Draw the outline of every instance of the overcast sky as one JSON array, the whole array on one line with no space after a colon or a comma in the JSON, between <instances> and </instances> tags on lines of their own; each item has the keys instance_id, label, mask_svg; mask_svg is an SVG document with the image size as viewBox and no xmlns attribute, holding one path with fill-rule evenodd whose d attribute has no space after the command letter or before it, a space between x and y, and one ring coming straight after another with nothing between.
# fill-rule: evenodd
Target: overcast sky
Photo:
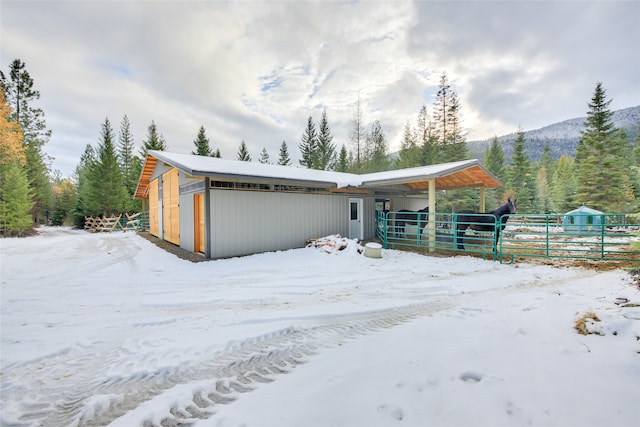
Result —
<instances>
[{"instance_id":1,"label":"overcast sky","mask_svg":"<svg viewBox=\"0 0 640 427\"><path fill-rule=\"evenodd\" d=\"M7 74L12 59L21 58L42 96L39 102L53 136L44 150L54 158L52 167L70 176L87 144L98 145L101 125L108 116L116 133L125 114L130 118L136 147L142 144L152 119L166 139L169 151L190 153L199 128L204 126L213 148L219 148L224 158L235 159L241 140L245 141L255 162L264 146L276 163L280 145L284 140L297 164L300 139L310 115L317 124L325 108L337 147L348 143L350 122L359 96L366 124L379 120L393 150L397 150L406 121L413 125L422 103L431 108L440 75L445 71L460 97L464 125L470 141L525 130L584 115L597 82L602 81L613 110L640 105L640 2L520 1L131 1L0 1L0 69Z\"/></svg>"}]
</instances>

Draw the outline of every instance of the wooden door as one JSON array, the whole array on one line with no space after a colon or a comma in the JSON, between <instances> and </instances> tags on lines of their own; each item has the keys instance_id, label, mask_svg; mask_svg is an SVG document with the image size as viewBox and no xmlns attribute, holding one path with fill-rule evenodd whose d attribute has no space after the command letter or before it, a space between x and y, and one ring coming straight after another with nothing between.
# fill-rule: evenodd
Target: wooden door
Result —
<instances>
[{"instance_id":1,"label":"wooden door","mask_svg":"<svg viewBox=\"0 0 640 427\"><path fill-rule=\"evenodd\" d=\"M194 246L194 251L196 252L205 253L204 218L204 194L194 194L194 239L195 237Z\"/></svg>"},{"instance_id":2,"label":"wooden door","mask_svg":"<svg viewBox=\"0 0 640 427\"><path fill-rule=\"evenodd\" d=\"M162 182L163 198L163 239L177 245L180 245L180 237L179 228L180 224L179 199L179 189L178 170L174 168L168 172L162 175L163 183Z\"/></svg>"}]
</instances>

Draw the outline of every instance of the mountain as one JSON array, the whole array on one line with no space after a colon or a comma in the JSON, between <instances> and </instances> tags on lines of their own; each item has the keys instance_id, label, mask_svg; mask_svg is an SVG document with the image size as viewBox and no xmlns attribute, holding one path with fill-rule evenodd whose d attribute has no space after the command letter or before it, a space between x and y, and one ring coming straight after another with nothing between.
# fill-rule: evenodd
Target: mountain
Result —
<instances>
[{"instance_id":1,"label":"mountain","mask_svg":"<svg viewBox=\"0 0 640 427\"><path fill-rule=\"evenodd\" d=\"M539 160L543 152L544 146L548 142L552 155L556 159L565 154L573 157L587 117L580 117L549 125L535 130L525 131L525 146L530 161L534 162ZM639 134L640 114L640 105L614 111L612 119L616 127L623 129L632 140ZM467 146L470 157L483 160L485 151L491 144L493 138L481 141L468 141ZM506 158L510 159L513 153L513 147L516 136L516 132L498 137L498 140L502 145Z\"/></svg>"}]
</instances>

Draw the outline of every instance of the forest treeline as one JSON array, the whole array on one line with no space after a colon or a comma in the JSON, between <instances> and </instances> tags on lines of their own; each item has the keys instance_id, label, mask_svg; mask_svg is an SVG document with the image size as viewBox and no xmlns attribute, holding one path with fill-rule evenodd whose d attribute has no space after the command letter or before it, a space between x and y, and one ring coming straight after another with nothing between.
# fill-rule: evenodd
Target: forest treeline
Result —
<instances>
[{"instance_id":1,"label":"forest treeline","mask_svg":"<svg viewBox=\"0 0 640 427\"><path fill-rule=\"evenodd\" d=\"M18 236L28 232L35 224L82 225L85 216L141 211L141 201L132 199L147 150L168 150L167 142L153 120L140 147L136 150L128 116L121 117L117 133L108 117L101 123L97 145L87 144L72 177L64 177L50 169L50 160L43 150L51 135L44 118L44 112L33 104L41 97L23 62L17 58L11 64L7 75L0 70L0 228L3 236ZM525 149L526 139L524 131L518 129L511 157L507 160L501 143L496 136L481 158L486 168L503 183L503 187L487 191L487 207L491 209L509 198L518 198L518 213L562 213L582 205L608 212L631 213L640 210L640 136L632 138L615 126L604 87L599 81L588 104L587 115L575 155L553 159L550 146L546 144L539 161L531 161ZM455 89L443 72L432 106L421 106L415 123L407 122L404 128L400 150L395 157L390 155L388 141L380 121L366 122L360 100L355 105L346 143L338 145L334 140L326 109L317 122L310 115L303 127L297 147L300 153L298 167L356 173L366 173L464 160L469 158L465 131L462 127L461 104ZM477 208L480 196L476 190L455 190L437 195L438 212L450 212ZM202 125L196 132L192 154L221 157L220 149L212 146ZM283 140L275 161L263 146L258 162L293 166L287 143ZM235 158L242 161L252 161L247 144L241 139Z\"/></svg>"}]
</instances>

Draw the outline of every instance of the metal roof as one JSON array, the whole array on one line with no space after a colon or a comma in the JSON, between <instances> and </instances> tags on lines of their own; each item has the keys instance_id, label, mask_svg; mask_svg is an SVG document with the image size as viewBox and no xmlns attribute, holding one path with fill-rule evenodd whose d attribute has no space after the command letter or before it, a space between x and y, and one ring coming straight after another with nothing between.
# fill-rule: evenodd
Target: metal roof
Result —
<instances>
[{"instance_id":1,"label":"metal roof","mask_svg":"<svg viewBox=\"0 0 640 427\"><path fill-rule=\"evenodd\" d=\"M335 188L343 188L396 189L400 186L411 192L420 192L428 189L429 180L435 179L437 189L473 188L483 187L488 188L500 187L501 183L475 159L455 162L366 174L361 175L278 165L266 164L160 151L149 151L145 160L134 198L146 198L150 179L158 160L193 176L211 177L215 179L272 183L294 183L300 185L310 185Z\"/></svg>"}]
</instances>

